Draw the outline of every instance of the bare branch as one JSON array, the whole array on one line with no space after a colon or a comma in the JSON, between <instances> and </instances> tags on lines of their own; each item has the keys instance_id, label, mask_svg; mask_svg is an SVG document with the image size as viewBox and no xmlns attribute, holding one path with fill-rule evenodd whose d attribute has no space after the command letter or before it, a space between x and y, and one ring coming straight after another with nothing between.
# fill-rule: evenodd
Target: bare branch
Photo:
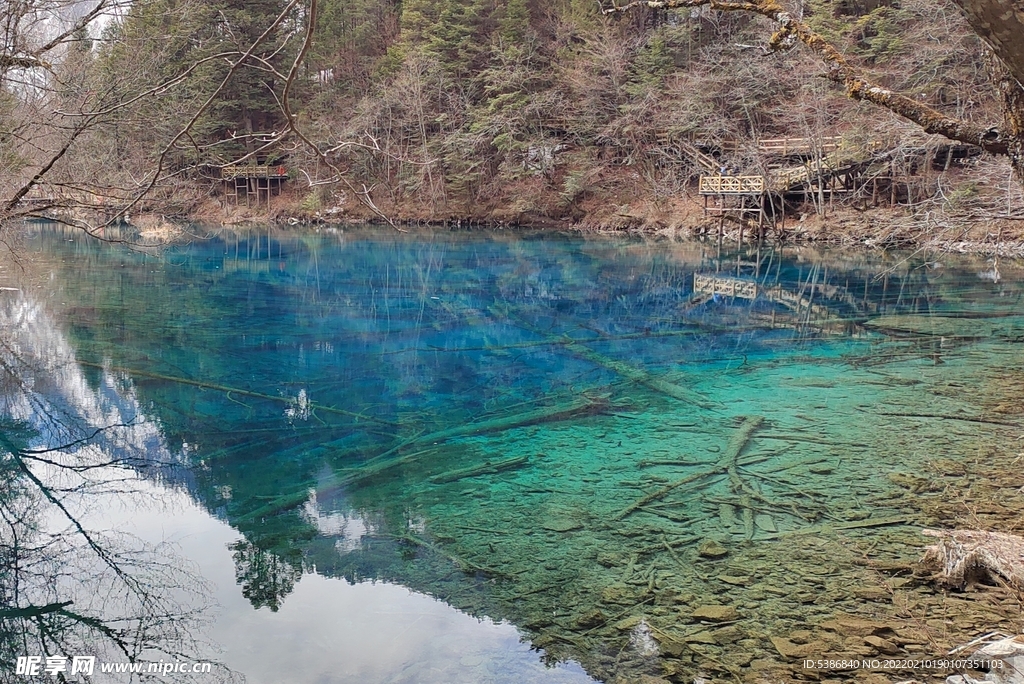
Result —
<instances>
[{"instance_id":1,"label":"bare branch","mask_svg":"<svg viewBox=\"0 0 1024 684\"><path fill-rule=\"evenodd\" d=\"M655 9L675 9L705 6L722 11L745 11L766 17L778 24L780 28L769 40L769 48L774 51L789 49L797 39L811 49L826 65L828 79L844 87L847 95L853 99L868 101L883 107L919 125L926 133L942 135L950 139L974 145L993 153L1005 155L1009 153L1010 143L998 126L981 126L945 115L923 103L870 82L842 56L838 50L806 24L789 13L775 0L759 0L755 2L726 2L718 0L636 0L623 5L613 5L602 10L606 14L621 13L643 7Z\"/></svg>"},{"instance_id":2,"label":"bare branch","mask_svg":"<svg viewBox=\"0 0 1024 684\"><path fill-rule=\"evenodd\" d=\"M123 216L140 202L156 185L161 176L168 155L177 143L190 132L202 116L214 103L219 95L226 87L234 75L245 63L259 47L287 17L300 0L292 0L283 9L272 23L253 42L237 61L233 63L217 87L207 98L185 125L163 148L158 156L155 168L149 182L113 217L103 225L109 225Z\"/></svg>"},{"instance_id":3,"label":"bare branch","mask_svg":"<svg viewBox=\"0 0 1024 684\"><path fill-rule=\"evenodd\" d=\"M297 115L292 112L290 102L290 93L301 64L312 44L317 14L317 0L310 0L309 16L307 22L307 30L301 47L294 59L287 77L281 100L281 105L289 129L325 164L335 173L337 178L342 182L358 197L362 203L379 217L400 232L405 232L389 217L382 212L373 201L369 191L364 184L362 191L357 190L338 167L327 157L325 153L298 128L296 123Z\"/></svg>"}]
</instances>

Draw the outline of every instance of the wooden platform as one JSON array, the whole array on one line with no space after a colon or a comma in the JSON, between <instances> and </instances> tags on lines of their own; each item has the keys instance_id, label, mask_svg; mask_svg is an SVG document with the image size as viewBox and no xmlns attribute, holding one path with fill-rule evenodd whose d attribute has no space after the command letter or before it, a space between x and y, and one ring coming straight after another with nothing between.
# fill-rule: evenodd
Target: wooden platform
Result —
<instances>
[{"instance_id":1,"label":"wooden platform","mask_svg":"<svg viewBox=\"0 0 1024 684\"><path fill-rule=\"evenodd\" d=\"M269 207L271 194L280 193L281 186L288 178L288 169L283 165L230 164L220 167L220 177L226 187L226 195L234 200L236 204L240 203L240 198L244 195L247 207L254 202L258 206L264 199Z\"/></svg>"},{"instance_id":2,"label":"wooden platform","mask_svg":"<svg viewBox=\"0 0 1024 684\"><path fill-rule=\"evenodd\" d=\"M238 178L242 178L277 179L282 180L288 178L287 168L283 165L230 164L220 167L220 177L224 180L230 180Z\"/></svg>"},{"instance_id":3,"label":"wooden platform","mask_svg":"<svg viewBox=\"0 0 1024 684\"><path fill-rule=\"evenodd\" d=\"M767 180L762 175L731 176L727 175L707 175L699 177L699 194L704 198L703 213L705 218L718 217L718 243L721 248L725 217L732 217L740 222L740 234L739 241L743 243L743 234L748 225L748 217L756 216L756 220L749 225L755 230L758 241L764 239L764 227L769 218L766 212L766 206L770 205Z\"/></svg>"}]
</instances>

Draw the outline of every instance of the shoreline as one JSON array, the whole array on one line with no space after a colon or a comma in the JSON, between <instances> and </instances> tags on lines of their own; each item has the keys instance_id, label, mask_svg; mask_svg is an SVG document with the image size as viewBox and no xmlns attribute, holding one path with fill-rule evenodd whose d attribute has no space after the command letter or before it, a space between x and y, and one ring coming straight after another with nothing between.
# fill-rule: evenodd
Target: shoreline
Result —
<instances>
[{"instance_id":1,"label":"shoreline","mask_svg":"<svg viewBox=\"0 0 1024 684\"><path fill-rule=\"evenodd\" d=\"M380 215L351 197L335 205L311 209L298 188L290 188L260 208L231 205L222 199L209 197L170 219L154 211L131 217L129 223L145 235L156 237L174 232L175 224L182 219L193 223L229 227L272 224L284 228L349 226L363 224L389 226L401 231L414 229L562 231L584 234L623 234L659 238L717 241L718 220L706 216L698 198L685 195L657 201L651 198L602 193L568 209L547 204L542 193L532 198L530 207L517 207L518 200L495 205L452 203L443 208L413 203L379 203ZM776 245L810 244L865 248L872 250L920 250L931 253L949 253L1024 259L1024 220L1015 216L980 216L937 202L908 206L857 207L837 205L821 216L808 211L792 211L778 227L766 226L765 241ZM722 243L737 247L741 231L737 224L725 223ZM753 229L743 228L744 244L755 244Z\"/></svg>"}]
</instances>

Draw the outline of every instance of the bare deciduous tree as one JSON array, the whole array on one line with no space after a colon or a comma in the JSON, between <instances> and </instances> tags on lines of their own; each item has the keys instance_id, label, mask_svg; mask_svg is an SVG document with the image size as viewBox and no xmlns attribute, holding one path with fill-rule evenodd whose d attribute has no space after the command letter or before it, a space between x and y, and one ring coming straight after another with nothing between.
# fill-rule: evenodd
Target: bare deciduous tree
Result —
<instances>
[{"instance_id":1,"label":"bare deciduous tree","mask_svg":"<svg viewBox=\"0 0 1024 684\"><path fill-rule=\"evenodd\" d=\"M294 151L303 148L330 170L332 182L345 184L370 210L377 211L366 189L354 187L343 172L300 127L294 99L305 58L312 45L318 0L289 0L280 2L280 11L256 28L256 37L212 51L201 52L170 70L157 68L146 46L154 37L144 36L141 43L125 46L120 64L132 67L110 73L94 67L99 54L92 47L92 38L105 31L107 49L120 38L109 28L157 3L153 0L13 0L0 7L0 213L0 227L24 218L58 214L58 220L97 234L99 229L162 198L181 198L188 183L204 168L251 162L275 149ZM197 129L227 97L230 87L245 75L259 84L259 105L276 109L279 123L275 130L230 132L227 140L204 140ZM184 12L203 10L203 2L176 4L172 24ZM124 128L145 133L124 144Z\"/></svg>"},{"instance_id":2,"label":"bare deciduous tree","mask_svg":"<svg viewBox=\"0 0 1024 684\"><path fill-rule=\"evenodd\" d=\"M974 145L995 154L1008 155L1019 178L1024 180L1024 88L1020 83L1024 75L1024 34L1021 30L1020 4L1019 0L957 0L980 38L991 46L1000 62L995 80L1003 96L1005 119L1004 124L981 125L946 115L924 103L872 82L830 43L793 12L789 11L776 0L636 0L623 4L613 4L603 9L606 14L622 13L640 8L671 9L702 7L728 12L747 12L763 16L773 21L778 27L767 43L771 51L787 50L800 41L822 60L829 80L842 86L849 97L877 104L917 124L923 131ZM1007 23L1001 19L1004 15L1012 18Z\"/></svg>"}]
</instances>

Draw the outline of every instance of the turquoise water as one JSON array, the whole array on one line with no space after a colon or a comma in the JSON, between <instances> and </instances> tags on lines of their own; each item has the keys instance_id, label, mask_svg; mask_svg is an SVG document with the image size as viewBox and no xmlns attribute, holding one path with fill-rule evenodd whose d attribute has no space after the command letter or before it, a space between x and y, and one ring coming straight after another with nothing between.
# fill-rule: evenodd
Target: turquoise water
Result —
<instances>
[{"instance_id":1,"label":"turquoise water","mask_svg":"<svg viewBox=\"0 0 1024 684\"><path fill-rule=\"evenodd\" d=\"M863 560L905 564L920 555L922 525L967 523L957 506L940 506L933 480L951 492L970 463L1012 456L1019 420L999 383L1020 365L1022 271L1015 265L967 259L765 248L721 255L700 244L524 233L398 233L367 228L296 234L265 229L227 233L149 254L42 227L23 245L23 263L4 266L5 396L7 418L33 447L73 445L62 458L117 459L143 492L114 511L88 513L95 526L140 526L140 540L164 536L185 547L225 613L203 631L225 667L256 681L281 681L257 652L288 662L290 681L580 681L648 677L750 679L788 676L798 663L771 639L783 638L813 657L838 657L864 649L818 627L839 615L858 614L905 629L890 578ZM408 616L438 612L437 641L347 670L328 655L349 642L348 663L374 649L356 637L380 628L384 645L418 627ZM895 640L906 655L956 644L965 628ZM988 630L1013 627L1013 614L990 614ZM374 622L374 605L389 606L391 628ZM162 498L172 511L153 513L144 500ZM478 633L452 616L480 619ZM321 648L285 651L312 638Z\"/></svg>"}]
</instances>

